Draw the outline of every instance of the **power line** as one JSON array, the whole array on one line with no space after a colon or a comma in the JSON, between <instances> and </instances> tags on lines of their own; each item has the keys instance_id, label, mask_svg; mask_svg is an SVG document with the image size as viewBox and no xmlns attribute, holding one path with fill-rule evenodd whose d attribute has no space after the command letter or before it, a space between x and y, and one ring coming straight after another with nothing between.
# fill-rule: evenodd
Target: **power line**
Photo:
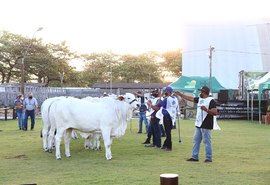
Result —
<instances>
[{"instance_id":1,"label":"power line","mask_svg":"<svg viewBox=\"0 0 270 185\"><path fill-rule=\"evenodd\" d=\"M254 52L241 51L233 50L227 50L219 49L215 49L215 52L220 52L235 53L249 54L260 55L270 55L270 53L266 53ZM183 51L182 54L185 53L194 53L198 52L207 51L210 49L202 49L200 50L193 50Z\"/></svg>"},{"instance_id":2,"label":"power line","mask_svg":"<svg viewBox=\"0 0 270 185\"><path fill-rule=\"evenodd\" d=\"M222 50L218 49L220 50L215 50L217 53L218 51L225 52L236 53L249 54L264 55L270 55L270 53L267 53L253 52L240 51L234 50Z\"/></svg>"}]
</instances>

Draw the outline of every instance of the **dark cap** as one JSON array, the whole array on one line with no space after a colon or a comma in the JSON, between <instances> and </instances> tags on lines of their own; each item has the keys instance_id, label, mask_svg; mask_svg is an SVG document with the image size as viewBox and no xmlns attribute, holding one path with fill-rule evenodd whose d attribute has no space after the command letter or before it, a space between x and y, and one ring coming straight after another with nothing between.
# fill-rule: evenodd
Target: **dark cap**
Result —
<instances>
[{"instance_id":1,"label":"dark cap","mask_svg":"<svg viewBox=\"0 0 270 185\"><path fill-rule=\"evenodd\" d=\"M158 89L154 89L154 90L150 92L153 94L158 94L159 92L159 90Z\"/></svg>"},{"instance_id":2,"label":"dark cap","mask_svg":"<svg viewBox=\"0 0 270 185\"><path fill-rule=\"evenodd\" d=\"M201 87L203 88L197 89L204 92L208 95L209 95L210 91L210 89L206 86Z\"/></svg>"}]
</instances>

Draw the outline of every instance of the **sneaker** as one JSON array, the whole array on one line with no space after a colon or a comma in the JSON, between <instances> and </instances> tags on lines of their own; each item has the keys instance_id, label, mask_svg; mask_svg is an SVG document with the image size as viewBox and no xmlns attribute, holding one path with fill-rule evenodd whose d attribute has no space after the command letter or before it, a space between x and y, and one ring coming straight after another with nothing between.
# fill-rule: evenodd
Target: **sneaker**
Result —
<instances>
[{"instance_id":1,"label":"sneaker","mask_svg":"<svg viewBox=\"0 0 270 185\"><path fill-rule=\"evenodd\" d=\"M139 131L136 133L140 134L143 132Z\"/></svg>"},{"instance_id":2,"label":"sneaker","mask_svg":"<svg viewBox=\"0 0 270 185\"><path fill-rule=\"evenodd\" d=\"M185 161L194 162L198 162L199 160L198 159L190 158Z\"/></svg>"},{"instance_id":3,"label":"sneaker","mask_svg":"<svg viewBox=\"0 0 270 185\"><path fill-rule=\"evenodd\" d=\"M212 160L207 159L203 162L207 163L212 162Z\"/></svg>"},{"instance_id":4,"label":"sneaker","mask_svg":"<svg viewBox=\"0 0 270 185\"><path fill-rule=\"evenodd\" d=\"M161 149L166 149L166 147L162 146Z\"/></svg>"},{"instance_id":5,"label":"sneaker","mask_svg":"<svg viewBox=\"0 0 270 185\"><path fill-rule=\"evenodd\" d=\"M143 146L148 147L155 147L155 145L151 144L146 144Z\"/></svg>"}]
</instances>

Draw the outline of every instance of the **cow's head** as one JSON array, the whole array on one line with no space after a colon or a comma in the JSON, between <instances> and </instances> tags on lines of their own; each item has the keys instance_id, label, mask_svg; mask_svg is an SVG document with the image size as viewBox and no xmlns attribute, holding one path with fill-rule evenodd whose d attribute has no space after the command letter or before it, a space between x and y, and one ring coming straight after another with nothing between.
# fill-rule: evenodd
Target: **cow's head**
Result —
<instances>
[{"instance_id":1,"label":"cow's head","mask_svg":"<svg viewBox=\"0 0 270 185\"><path fill-rule=\"evenodd\" d=\"M125 101L131 105L134 109L138 107L139 105L139 104L134 94L128 93L127 93L122 97L124 97L124 101Z\"/></svg>"}]
</instances>

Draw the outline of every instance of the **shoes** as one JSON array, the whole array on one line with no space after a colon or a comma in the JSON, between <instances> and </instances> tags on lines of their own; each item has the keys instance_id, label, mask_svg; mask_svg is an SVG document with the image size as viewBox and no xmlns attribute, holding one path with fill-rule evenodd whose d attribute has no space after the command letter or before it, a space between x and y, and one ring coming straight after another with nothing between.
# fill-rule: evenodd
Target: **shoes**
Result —
<instances>
[{"instance_id":1,"label":"shoes","mask_svg":"<svg viewBox=\"0 0 270 185\"><path fill-rule=\"evenodd\" d=\"M23 131L27 131L27 129L26 128L22 128Z\"/></svg>"},{"instance_id":2,"label":"shoes","mask_svg":"<svg viewBox=\"0 0 270 185\"><path fill-rule=\"evenodd\" d=\"M203 162L207 163L212 162L212 160L207 159Z\"/></svg>"},{"instance_id":3,"label":"shoes","mask_svg":"<svg viewBox=\"0 0 270 185\"><path fill-rule=\"evenodd\" d=\"M173 150L169 148L165 148L164 151L171 151Z\"/></svg>"},{"instance_id":4,"label":"shoes","mask_svg":"<svg viewBox=\"0 0 270 185\"><path fill-rule=\"evenodd\" d=\"M155 147L155 145L151 144L147 144L143 146L147 147Z\"/></svg>"},{"instance_id":5,"label":"shoes","mask_svg":"<svg viewBox=\"0 0 270 185\"><path fill-rule=\"evenodd\" d=\"M167 151L172 151L172 149L171 148L163 147L165 146L161 147L162 150Z\"/></svg>"},{"instance_id":6,"label":"shoes","mask_svg":"<svg viewBox=\"0 0 270 185\"><path fill-rule=\"evenodd\" d=\"M198 162L199 160L198 159L190 158L185 161L194 162Z\"/></svg>"},{"instance_id":7,"label":"shoes","mask_svg":"<svg viewBox=\"0 0 270 185\"><path fill-rule=\"evenodd\" d=\"M146 141L141 144L150 144L150 141L146 140Z\"/></svg>"},{"instance_id":8,"label":"shoes","mask_svg":"<svg viewBox=\"0 0 270 185\"><path fill-rule=\"evenodd\" d=\"M136 133L140 134L143 132L139 131Z\"/></svg>"}]
</instances>

